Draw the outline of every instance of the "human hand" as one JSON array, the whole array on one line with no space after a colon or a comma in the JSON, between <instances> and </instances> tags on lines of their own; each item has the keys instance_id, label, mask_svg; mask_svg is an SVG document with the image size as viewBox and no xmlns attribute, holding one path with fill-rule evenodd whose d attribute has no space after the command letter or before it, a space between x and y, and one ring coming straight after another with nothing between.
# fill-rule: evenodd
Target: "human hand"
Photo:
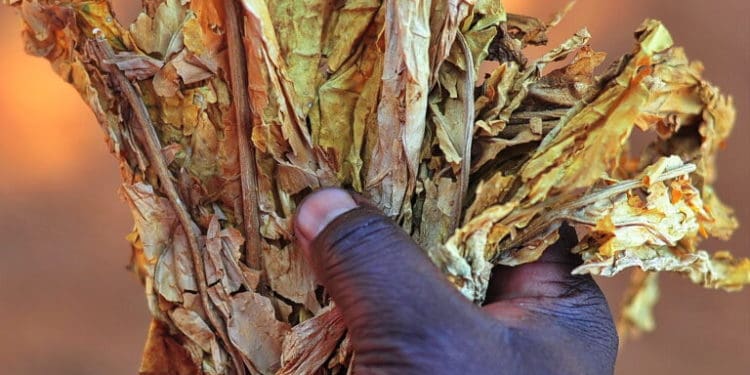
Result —
<instances>
[{"instance_id":1,"label":"human hand","mask_svg":"<svg viewBox=\"0 0 750 375\"><path fill-rule=\"evenodd\" d=\"M348 192L338 189L325 189L312 194L301 205L294 223L299 245L314 269L318 280L326 289L336 303L350 332L355 358L354 371L360 374L612 374L618 342L612 318L604 296L590 276L572 276L570 272L581 260L569 252L577 238L570 228L561 229L561 238L536 262L516 267L495 267L485 303L481 308L467 300L451 285L414 241L393 222L366 204L358 204Z\"/></svg>"}]
</instances>

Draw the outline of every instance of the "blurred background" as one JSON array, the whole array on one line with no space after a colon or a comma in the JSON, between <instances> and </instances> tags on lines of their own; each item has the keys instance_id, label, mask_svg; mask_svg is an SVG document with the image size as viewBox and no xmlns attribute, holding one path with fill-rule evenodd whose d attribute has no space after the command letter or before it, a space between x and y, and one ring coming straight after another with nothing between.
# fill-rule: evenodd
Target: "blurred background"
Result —
<instances>
[{"instance_id":1,"label":"blurred background","mask_svg":"<svg viewBox=\"0 0 750 375\"><path fill-rule=\"evenodd\" d=\"M124 237L133 226L127 209L116 193L120 181L116 164L106 148L97 123L76 92L53 73L46 61L24 55L18 16L8 7L0 7L0 226L0 367L5 374L135 374L149 321L141 286L126 269L130 251ZM580 0L569 16L551 35L552 46L586 25L593 34L593 48L610 53L610 60L632 49L632 33L645 17L662 19L691 58L703 61L707 68L705 77L733 96L739 112L737 125L726 150L720 156L718 191L726 203L734 207L743 226L729 243L707 243L710 250L730 249L739 255L750 256L750 184L750 47L750 3L746 0L632 0L626 1ZM621 347L616 374L741 374L750 369L750 291L732 294L704 290L677 276L662 276L662 297L656 309L657 330ZM547 18L553 10L560 9L568 0L505 0L508 11ZM618 308L626 276L612 280L600 280L614 310ZM131 22L137 13L135 0L114 1L121 21Z\"/></svg>"}]
</instances>

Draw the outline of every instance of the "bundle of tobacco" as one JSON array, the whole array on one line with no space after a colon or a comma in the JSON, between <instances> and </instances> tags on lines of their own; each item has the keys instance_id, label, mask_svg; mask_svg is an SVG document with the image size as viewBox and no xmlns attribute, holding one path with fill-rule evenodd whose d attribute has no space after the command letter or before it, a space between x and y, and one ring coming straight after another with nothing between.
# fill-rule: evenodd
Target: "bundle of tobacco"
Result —
<instances>
[{"instance_id":1,"label":"bundle of tobacco","mask_svg":"<svg viewBox=\"0 0 750 375\"><path fill-rule=\"evenodd\" d=\"M324 186L343 186L363 193L414 237L462 293L480 304L494 264L512 266L536 260L558 237L558 228L565 223L574 227L581 242L572 250L584 259L574 273L613 276L628 268L638 269L621 321L624 331L652 328L650 309L657 297L656 271L674 271L705 287L735 290L750 282L750 260L698 250L701 238L728 238L738 224L714 192L716 153L727 138L736 116L730 99L701 78L701 63L690 62L661 23L649 19L637 30L634 50L597 75L605 56L589 47L590 34L583 29L533 63L522 54L525 46L546 44L546 31L561 20L563 12L548 22L505 12L500 0L341 0L143 0L144 10L129 28L118 23L107 0L3 0L20 10L28 52L48 59L57 73L76 87L96 115L122 171L122 195L131 207L136 227L128 237L133 249L132 267L143 282L153 319L140 371L145 374L333 374L346 373L353 355L341 318L294 245L291 222L296 206L307 193ZM640 156L629 154L629 139L634 127L652 139ZM555 62L563 67L548 72L547 66Z\"/></svg>"}]
</instances>

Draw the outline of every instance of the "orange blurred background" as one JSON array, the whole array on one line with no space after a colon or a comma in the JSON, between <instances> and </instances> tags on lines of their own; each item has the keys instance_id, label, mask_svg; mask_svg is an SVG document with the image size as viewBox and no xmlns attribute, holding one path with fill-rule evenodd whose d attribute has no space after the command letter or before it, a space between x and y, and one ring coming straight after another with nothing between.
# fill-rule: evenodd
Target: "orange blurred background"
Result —
<instances>
[{"instance_id":1,"label":"orange blurred background","mask_svg":"<svg viewBox=\"0 0 750 375\"><path fill-rule=\"evenodd\" d=\"M94 118L75 91L54 74L46 61L24 55L18 18L11 9L0 6L0 168L0 372L7 374L135 374L149 319L140 285L125 268L130 255L124 236L132 226L126 206L116 197L119 178L115 161L108 153ZM736 211L744 226L729 243L707 243L711 250L727 248L741 255L750 256L750 232L744 229L750 222L750 157L750 130L746 124L750 116L750 2L743 0L703 1L699 0L625 1L580 0L566 20L552 33L552 46L585 25L593 33L593 47L610 53L611 59L631 50L632 32L646 16L662 19L691 58L705 62L707 78L734 96L739 112L738 123L727 149L720 157L719 193ZM662 298L656 309L658 330L626 345L621 351L616 374L746 374L750 366L750 291L730 294L702 289L675 275L662 277ZM546 17L551 9L560 9L568 0L505 0L508 11ZM626 277L600 281L616 310ZM115 1L120 20L131 21L136 13L135 1Z\"/></svg>"}]
</instances>

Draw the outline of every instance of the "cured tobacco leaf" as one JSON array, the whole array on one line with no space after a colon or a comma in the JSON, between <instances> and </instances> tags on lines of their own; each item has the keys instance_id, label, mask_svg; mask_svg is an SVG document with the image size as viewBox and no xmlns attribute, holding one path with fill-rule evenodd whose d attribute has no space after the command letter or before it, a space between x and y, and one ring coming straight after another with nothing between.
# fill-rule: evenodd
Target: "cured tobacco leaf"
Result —
<instances>
[{"instance_id":1,"label":"cured tobacco leaf","mask_svg":"<svg viewBox=\"0 0 750 375\"><path fill-rule=\"evenodd\" d=\"M626 292L624 297L624 307L617 325L618 334L621 342L631 336L638 335L642 332L649 332L655 330L655 322L653 314L653 308L659 297L658 274L635 270L631 276L630 287Z\"/></svg>"},{"instance_id":2,"label":"cured tobacco leaf","mask_svg":"<svg viewBox=\"0 0 750 375\"><path fill-rule=\"evenodd\" d=\"M471 208L466 222L446 244L446 250L464 257L468 254L482 254L487 262L515 265L536 260L557 237L556 229L564 220L577 225L582 242L579 248L591 249L584 257L584 264L576 272L614 275L621 268L638 265L650 270L670 270L688 273L692 280L713 287L733 288L749 281L745 262L729 262L723 257L718 262L727 265L729 271L712 271L707 255L695 249L699 232L706 236L711 235L706 228L726 228L715 233L721 235L732 231L735 225L730 212L718 203L722 215L717 218L701 199L702 193L693 185L693 179L681 178L668 170L680 170L681 157L699 164L694 183L705 188L710 180L704 177L712 169L711 154L688 148L673 149L662 145L696 130L694 148L705 148L716 142L704 129L727 128L724 120L733 118L733 110L728 106L717 107L714 103L726 103L728 99L719 97L711 86L700 80L696 64L688 64L681 49L673 47L671 37L660 22L648 20L637 33L638 43L635 51L617 64L597 84L601 89L590 94L568 110L530 156L510 173L499 171L485 181L499 181L501 189L488 189L481 183L474 204L483 204L484 210ZM634 126L658 131L659 138L642 158L641 165L649 167L630 167L623 162L623 151ZM479 274L455 274L463 291L471 298L479 299L483 296L491 267L485 264ZM647 265L624 262L617 266L624 254L626 258L636 257L654 259L662 263ZM668 265L666 260L677 257L681 263L694 265L693 271ZM642 202L634 190L646 186L650 194L647 202ZM679 151L680 156L658 159L660 152ZM641 234L637 243L615 244L619 241L634 240L633 230ZM649 251L659 251L663 245L670 249L662 253L646 255ZM569 68L557 74L575 74L580 70ZM664 179L672 180L670 191L662 182L651 184ZM608 273L594 266L595 258L601 268L609 264ZM621 178L636 177L630 185ZM575 38L564 44L560 50L572 45ZM683 175L696 168L683 169ZM645 212L654 216L649 222ZM582 60L576 58L571 66ZM588 59L589 64L599 59ZM642 168L643 176L636 175Z\"/></svg>"},{"instance_id":3,"label":"cured tobacco leaf","mask_svg":"<svg viewBox=\"0 0 750 375\"><path fill-rule=\"evenodd\" d=\"M638 268L620 323L623 333L654 328L650 311L657 299L656 272L675 271L706 287L736 290L750 282L750 259L735 259L727 252L708 253L697 248L702 237L728 238L738 224L714 191L716 153L729 135L735 116L731 100L701 78L702 65L689 61L660 22L648 19L636 33L636 48L598 77L595 72L606 56L587 45L591 37L584 28L531 64L523 55L524 46L546 44L548 34L570 7L546 21L506 12L500 0L342 1L306 0L144 0L143 11L131 26L120 26L106 0L4 0L19 10L29 53L47 58L56 72L76 88L95 113L122 173L121 195L131 208L136 228L127 236L132 248L132 267L143 283L152 320L140 370L141 374L345 374L355 357L340 316L294 245L292 218L299 202L313 189L340 185L365 194L416 239L445 274L468 298L481 303L494 264L511 266L534 261L557 239L557 229L565 223L575 228L581 241L574 250L584 261L574 272L612 276L628 268ZM628 154L628 140L635 127L653 136L653 142L638 158ZM570 58L562 67L546 73L547 65ZM482 63L492 68L487 77L477 77Z\"/></svg>"}]
</instances>

